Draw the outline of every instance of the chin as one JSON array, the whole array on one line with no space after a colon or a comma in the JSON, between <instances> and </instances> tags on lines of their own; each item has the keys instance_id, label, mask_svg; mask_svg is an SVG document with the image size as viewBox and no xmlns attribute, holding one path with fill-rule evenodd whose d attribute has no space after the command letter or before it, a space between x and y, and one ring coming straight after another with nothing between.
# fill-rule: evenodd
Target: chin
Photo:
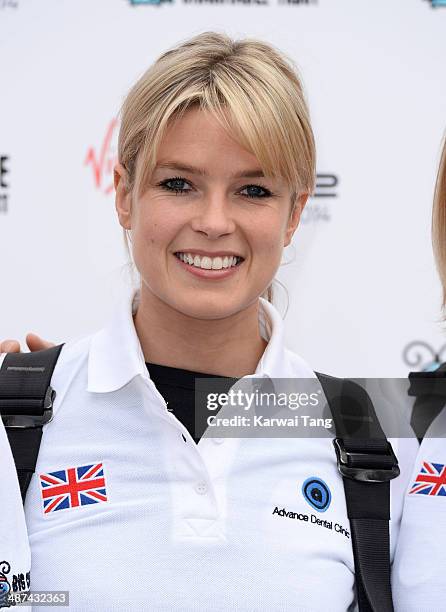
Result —
<instances>
[{"instance_id":1,"label":"chin","mask_svg":"<svg viewBox=\"0 0 446 612\"><path fill-rule=\"evenodd\" d=\"M209 320L222 319L233 315L247 307L247 303L237 301L234 297L225 299L218 298L207 299L196 294L195 296L192 296L190 301L184 301L177 303L174 307L185 315L194 318L205 320Z\"/></svg>"}]
</instances>

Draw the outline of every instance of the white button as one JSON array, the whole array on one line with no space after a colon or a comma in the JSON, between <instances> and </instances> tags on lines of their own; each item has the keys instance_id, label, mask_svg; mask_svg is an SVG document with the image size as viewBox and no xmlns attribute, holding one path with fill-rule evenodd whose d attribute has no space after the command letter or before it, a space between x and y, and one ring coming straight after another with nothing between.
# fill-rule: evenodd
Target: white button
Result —
<instances>
[{"instance_id":1,"label":"white button","mask_svg":"<svg viewBox=\"0 0 446 612\"><path fill-rule=\"evenodd\" d=\"M224 442L224 438L212 438L215 444L220 444Z\"/></svg>"},{"instance_id":2,"label":"white button","mask_svg":"<svg viewBox=\"0 0 446 612\"><path fill-rule=\"evenodd\" d=\"M195 489L198 494L205 494L207 491L207 484L204 482L200 482L196 484Z\"/></svg>"}]
</instances>

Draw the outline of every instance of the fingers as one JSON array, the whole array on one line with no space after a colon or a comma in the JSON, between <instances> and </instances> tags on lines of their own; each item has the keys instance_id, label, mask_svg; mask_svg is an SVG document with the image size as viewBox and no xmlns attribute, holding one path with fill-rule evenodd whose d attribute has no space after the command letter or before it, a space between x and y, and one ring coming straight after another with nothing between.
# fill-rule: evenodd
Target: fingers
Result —
<instances>
[{"instance_id":1,"label":"fingers","mask_svg":"<svg viewBox=\"0 0 446 612\"><path fill-rule=\"evenodd\" d=\"M55 346L55 344L50 342L43 339L39 336L30 332L26 337L26 342L28 347L31 352L42 350ZM17 353L21 352L20 344L17 340L7 339L0 343L0 353Z\"/></svg>"},{"instance_id":2,"label":"fingers","mask_svg":"<svg viewBox=\"0 0 446 612\"><path fill-rule=\"evenodd\" d=\"M8 339L1 342L0 343L0 353L16 353L20 352L20 343L17 341Z\"/></svg>"},{"instance_id":3,"label":"fingers","mask_svg":"<svg viewBox=\"0 0 446 612\"><path fill-rule=\"evenodd\" d=\"M26 337L26 342L30 351L34 352L35 351L43 350L55 346L55 344L50 342L43 339L39 336L30 332Z\"/></svg>"}]
</instances>

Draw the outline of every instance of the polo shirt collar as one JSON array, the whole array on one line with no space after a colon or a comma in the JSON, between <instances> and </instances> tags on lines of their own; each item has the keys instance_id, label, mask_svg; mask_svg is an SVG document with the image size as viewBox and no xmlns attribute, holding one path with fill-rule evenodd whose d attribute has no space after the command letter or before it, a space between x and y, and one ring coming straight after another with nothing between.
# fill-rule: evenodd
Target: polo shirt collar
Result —
<instances>
[{"instance_id":1,"label":"polo shirt collar","mask_svg":"<svg viewBox=\"0 0 446 612\"><path fill-rule=\"evenodd\" d=\"M110 392L115 391L125 385L136 376L140 375L145 378L150 378L145 362L144 355L134 326L133 315L137 309L139 301L139 290L132 287L125 294L115 309L107 326L95 334L91 339L88 358L88 380L87 391L92 392ZM284 342L284 323L279 313L273 305L264 299L260 297L259 312L259 329L262 336L268 343L254 374L246 377L292 378L297 375L287 354ZM309 373L300 374L310 376L314 374L308 369Z\"/></svg>"},{"instance_id":2,"label":"polo shirt collar","mask_svg":"<svg viewBox=\"0 0 446 612\"><path fill-rule=\"evenodd\" d=\"M259 312L259 329L262 336L268 343L256 369L255 376L274 378L291 378L297 376L294 370L286 352L284 338L284 323L277 309L268 301L260 297Z\"/></svg>"},{"instance_id":3,"label":"polo shirt collar","mask_svg":"<svg viewBox=\"0 0 446 612\"><path fill-rule=\"evenodd\" d=\"M88 381L87 392L112 392L124 386L137 375L141 375L147 378L148 374L143 353L133 320L133 315L136 311L139 299L139 291L132 288L126 291L115 309L107 326L92 336L88 359Z\"/></svg>"}]
</instances>

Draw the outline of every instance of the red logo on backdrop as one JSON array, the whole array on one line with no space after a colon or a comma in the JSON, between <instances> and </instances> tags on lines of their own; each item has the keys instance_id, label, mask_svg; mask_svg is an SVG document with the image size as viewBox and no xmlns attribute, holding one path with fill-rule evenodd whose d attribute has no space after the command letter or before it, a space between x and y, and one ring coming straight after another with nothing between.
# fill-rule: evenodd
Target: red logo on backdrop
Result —
<instances>
[{"instance_id":1,"label":"red logo on backdrop","mask_svg":"<svg viewBox=\"0 0 446 612\"><path fill-rule=\"evenodd\" d=\"M118 124L118 120L114 118L110 122L108 126L101 146L97 150L92 146L88 149L84 164L86 166L90 166L92 173L95 187L107 195L113 191L113 168L118 159L115 144L113 140L116 128Z\"/></svg>"}]
</instances>

